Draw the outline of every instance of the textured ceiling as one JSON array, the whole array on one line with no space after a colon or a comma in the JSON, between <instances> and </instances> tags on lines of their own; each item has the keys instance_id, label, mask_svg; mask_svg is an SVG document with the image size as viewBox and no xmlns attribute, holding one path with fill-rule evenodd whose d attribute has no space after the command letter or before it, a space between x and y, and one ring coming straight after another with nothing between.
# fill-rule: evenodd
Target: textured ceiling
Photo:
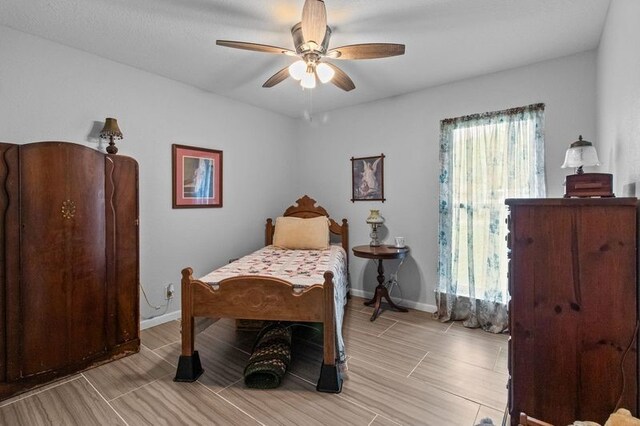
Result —
<instances>
[{"instance_id":1,"label":"textured ceiling","mask_svg":"<svg viewBox=\"0 0 640 426\"><path fill-rule=\"evenodd\" d=\"M4 0L0 4L0 24L179 81L224 96L294 117L302 116L406 93L449 82L520 66L597 48L610 0L325 0L329 25L333 31L330 48L355 43L382 42L407 44L405 56L373 60L339 61L338 65L353 78L357 89L347 93L330 84L304 91L291 78L270 89L261 88L262 83L278 70L294 61L292 57L239 50L216 46L215 39L238 40L294 48L289 29L299 21L304 0Z\"/></svg>"}]
</instances>

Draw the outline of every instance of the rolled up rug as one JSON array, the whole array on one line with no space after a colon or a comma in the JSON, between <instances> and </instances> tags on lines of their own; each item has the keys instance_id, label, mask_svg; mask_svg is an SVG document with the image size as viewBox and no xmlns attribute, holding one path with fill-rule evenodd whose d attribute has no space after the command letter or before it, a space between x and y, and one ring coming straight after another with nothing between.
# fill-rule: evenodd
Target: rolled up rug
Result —
<instances>
[{"instance_id":1,"label":"rolled up rug","mask_svg":"<svg viewBox=\"0 0 640 426\"><path fill-rule=\"evenodd\" d=\"M262 330L257 339L253 349L252 354L244 371L244 377L245 385L250 388L267 389L279 387L291 360L291 328L286 324L277 323L266 327Z\"/></svg>"}]
</instances>

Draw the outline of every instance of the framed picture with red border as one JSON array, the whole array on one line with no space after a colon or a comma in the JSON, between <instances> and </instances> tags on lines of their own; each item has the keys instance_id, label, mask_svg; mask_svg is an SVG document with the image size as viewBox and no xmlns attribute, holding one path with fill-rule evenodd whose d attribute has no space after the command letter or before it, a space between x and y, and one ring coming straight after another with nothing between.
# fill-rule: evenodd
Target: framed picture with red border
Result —
<instances>
[{"instance_id":1,"label":"framed picture with red border","mask_svg":"<svg viewBox=\"0 0 640 426\"><path fill-rule=\"evenodd\" d=\"M222 151L183 145L173 144L172 149L173 208L222 207L222 177L223 155Z\"/></svg>"}]
</instances>

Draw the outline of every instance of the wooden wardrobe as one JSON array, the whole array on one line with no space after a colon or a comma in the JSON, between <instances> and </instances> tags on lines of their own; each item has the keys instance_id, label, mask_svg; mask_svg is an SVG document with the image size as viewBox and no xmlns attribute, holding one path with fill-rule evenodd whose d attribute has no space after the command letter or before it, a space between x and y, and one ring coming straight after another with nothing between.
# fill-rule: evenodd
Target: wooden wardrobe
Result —
<instances>
[{"instance_id":1,"label":"wooden wardrobe","mask_svg":"<svg viewBox=\"0 0 640 426\"><path fill-rule=\"evenodd\" d=\"M21 145L0 142L0 400L40 384L139 350L139 289L138 170L137 161L124 156L104 154L82 145L60 142L41 142Z\"/></svg>"},{"instance_id":2,"label":"wooden wardrobe","mask_svg":"<svg viewBox=\"0 0 640 426\"><path fill-rule=\"evenodd\" d=\"M638 416L638 342L636 337L638 320L637 267L637 200L633 198L581 199L511 199L506 202L510 209L508 245L510 249L509 288L511 298L509 311L511 338L509 344L509 406L512 424L517 424L520 412L556 425L572 424L576 420L588 420L603 424L618 405Z\"/></svg>"}]
</instances>

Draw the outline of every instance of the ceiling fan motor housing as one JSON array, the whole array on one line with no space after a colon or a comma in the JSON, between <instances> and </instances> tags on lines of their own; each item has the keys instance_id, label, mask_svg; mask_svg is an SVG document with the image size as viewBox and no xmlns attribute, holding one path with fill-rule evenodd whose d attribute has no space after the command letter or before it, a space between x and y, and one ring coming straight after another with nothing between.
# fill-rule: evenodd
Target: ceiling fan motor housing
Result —
<instances>
[{"instance_id":1,"label":"ceiling fan motor housing","mask_svg":"<svg viewBox=\"0 0 640 426\"><path fill-rule=\"evenodd\" d=\"M299 22L292 27L291 32L295 48L296 53L300 55L304 55L305 53L314 52L325 55L327 51L331 35L331 30L329 26L326 26L326 32L323 40L321 45L319 46L314 43L307 43L304 38L302 30L302 22Z\"/></svg>"}]
</instances>

